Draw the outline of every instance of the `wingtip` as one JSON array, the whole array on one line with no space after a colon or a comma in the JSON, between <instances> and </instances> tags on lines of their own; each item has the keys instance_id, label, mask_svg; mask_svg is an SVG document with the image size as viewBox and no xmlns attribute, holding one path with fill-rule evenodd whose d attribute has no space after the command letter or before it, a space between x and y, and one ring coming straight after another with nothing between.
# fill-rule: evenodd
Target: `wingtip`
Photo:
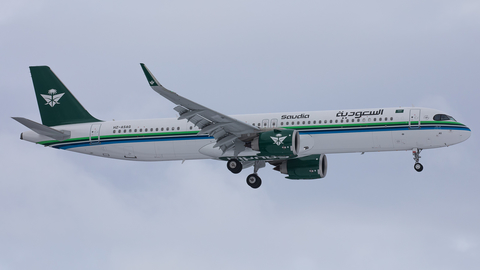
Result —
<instances>
[{"instance_id":1,"label":"wingtip","mask_svg":"<svg viewBox=\"0 0 480 270\"><path fill-rule=\"evenodd\" d=\"M144 73L146 77L148 82L149 82L150 86L158 86L160 85L153 75L148 69L144 63L140 63L141 66Z\"/></svg>"}]
</instances>

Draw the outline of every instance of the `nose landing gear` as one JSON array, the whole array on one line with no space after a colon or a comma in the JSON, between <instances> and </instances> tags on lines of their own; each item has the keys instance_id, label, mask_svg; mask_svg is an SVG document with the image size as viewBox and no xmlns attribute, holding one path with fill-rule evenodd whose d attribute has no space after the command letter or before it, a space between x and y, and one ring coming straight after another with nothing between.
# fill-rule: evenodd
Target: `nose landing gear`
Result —
<instances>
[{"instance_id":1,"label":"nose landing gear","mask_svg":"<svg viewBox=\"0 0 480 270\"><path fill-rule=\"evenodd\" d=\"M420 163L419 162L420 157L421 159L420 153L422 150L423 149L414 148L412 151L412 153L414 157L413 159L415 160L414 168L417 172L421 172L423 169L423 165Z\"/></svg>"}]
</instances>

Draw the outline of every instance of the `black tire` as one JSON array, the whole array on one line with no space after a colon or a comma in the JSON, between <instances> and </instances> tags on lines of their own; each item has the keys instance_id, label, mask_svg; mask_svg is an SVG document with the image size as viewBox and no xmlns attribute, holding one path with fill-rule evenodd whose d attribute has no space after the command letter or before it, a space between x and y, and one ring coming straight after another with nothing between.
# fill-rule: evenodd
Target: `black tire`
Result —
<instances>
[{"instance_id":1,"label":"black tire","mask_svg":"<svg viewBox=\"0 0 480 270\"><path fill-rule=\"evenodd\" d=\"M423 169L423 165L420 163L415 163L414 168L417 172L421 172Z\"/></svg>"},{"instance_id":2,"label":"black tire","mask_svg":"<svg viewBox=\"0 0 480 270\"><path fill-rule=\"evenodd\" d=\"M252 188L256 189L260 187L262 183L261 178L256 174L251 174L247 177L246 181L248 185Z\"/></svg>"},{"instance_id":3,"label":"black tire","mask_svg":"<svg viewBox=\"0 0 480 270\"><path fill-rule=\"evenodd\" d=\"M232 159L227 162L227 167L232 173L237 174L241 172L243 167L241 162L240 162L236 159Z\"/></svg>"}]
</instances>

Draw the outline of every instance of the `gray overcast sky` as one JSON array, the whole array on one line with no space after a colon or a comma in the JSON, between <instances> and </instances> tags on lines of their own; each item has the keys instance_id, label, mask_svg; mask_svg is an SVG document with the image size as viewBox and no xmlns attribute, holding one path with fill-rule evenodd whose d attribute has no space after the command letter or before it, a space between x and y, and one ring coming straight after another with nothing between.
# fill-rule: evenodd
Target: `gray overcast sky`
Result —
<instances>
[{"instance_id":1,"label":"gray overcast sky","mask_svg":"<svg viewBox=\"0 0 480 270\"><path fill-rule=\"evenodd\" d=\"M116 1L34 1L4 0L0 5L0 87L2 94L0 137L5 146L0 155L2 174L0 182L0 270L21 269L391 269L480 269L480 204L478 119L477 114L480 84L480 1L474 1L167 1L137 1L131 5ZM254 191L245 184L246 171L238 175L231 174L222 161L201 161L144 163L105 159L46 148L19 140L19 134L26 129L9 117L21 116L40 122L28 66L49 65L89 111L100 120L175 117L172 104L150 89L139 66L143 61L166 87L202 104L227 114L423 105L446 111L471 128L472 137L461 145L422 152L424 172L415 173L411 152L330 155L327 178L314 181L289 181L268 166L260 171L264 184Z\"/></svg>"}]
</instances>

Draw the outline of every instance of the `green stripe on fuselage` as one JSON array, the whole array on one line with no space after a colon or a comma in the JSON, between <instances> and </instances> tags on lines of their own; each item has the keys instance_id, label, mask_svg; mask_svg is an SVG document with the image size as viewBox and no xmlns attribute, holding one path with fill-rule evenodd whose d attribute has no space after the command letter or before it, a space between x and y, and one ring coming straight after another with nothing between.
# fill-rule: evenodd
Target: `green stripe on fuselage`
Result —
<instances>
[{"instance_id":1,"label":"green stripe on fuselage","mask_svg":"<svg viewBox=\"0 0 480 270\"><path fill-rule=\"evenodd\" d=\"M340 130L346 128L358 128L381 127L410 127L409 122L404 121L402 122L388 122L366 123L357 123L353 124L345 123L325 125L288 126L280 127L286 129L293 129L301 131L304 130L321 130L330 129L334 130L336 129ZM180 132L166 132L144 133L135 133L108 135L100 136L100 140L115 139L121 139L157 137L179 136L194 135L198 134L199 131L184 131ZM51 140L38 142L40 145L49 146L57 144L87 142L91 141L89 137L80 137L65 140L63 141ZM457 122L441 121L422 121L420 126L443 126L447 125L460 126L465 126L465 125ZM413 121L412 125L416 125ZM98 141L95 136L95 141Z\"/></svg>"}]
</instances>

